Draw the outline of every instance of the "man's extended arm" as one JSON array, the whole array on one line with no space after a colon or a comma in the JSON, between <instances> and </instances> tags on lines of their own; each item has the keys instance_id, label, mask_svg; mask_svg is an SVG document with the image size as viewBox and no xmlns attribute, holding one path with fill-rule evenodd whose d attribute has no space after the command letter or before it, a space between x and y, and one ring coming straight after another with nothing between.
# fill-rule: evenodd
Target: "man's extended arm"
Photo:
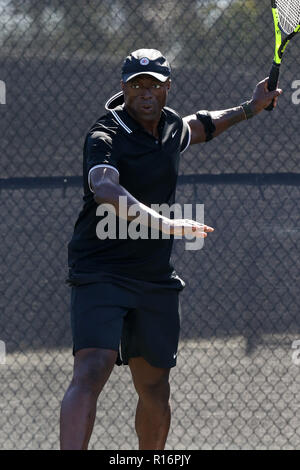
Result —
<instances>
[{"instance_id":1,"label":"man's extended arm","mask_svg":"<svg viewBox=\"0 0 300 470\"><path fill-rule=\"evenodd\" d=\"M196 114L184 117L184 119L189 125L191 129L191 144L194 144L204 142L211 138L215 138L233 125L248 119L244 108L243 109L242 105L229 109L217 111L212 111L209 113L212 125L209 129L209 121L205 118L199 119ZM275 107L277 104L278 97L283 91L279 89L269 92L267 87L268 83L268 77L266 79L258 83L254 91L252 98L249 102L248 109L253 116L257 115L275 99Z\"/></svg>"},{"instance_id":2,"label":"man's extended arm","mask_svg":"<svg viewBox=\"0 0 300 470\"><path fill-rule=\"evenodd\" d=\"M137 219L136 212L142 217L138 220L144 225L156 228L162 232L167 234L178 235L187 235L191 234L198 238L205 238L209 232L213 232L213 228L190 219L171 219L161 215L151 208L141 203L122 186L119 183L119 175L117 171L107 167L95 168L90 172L90 183L91 189L94 193L94 200L98 205L105 204L113 207L115 212L119 217L129 221ZM122 196L125 200L125 208L121 207L120 200ZM134 215L130 215L130 208L134 208Z\"/></svg>"}]
</instances>

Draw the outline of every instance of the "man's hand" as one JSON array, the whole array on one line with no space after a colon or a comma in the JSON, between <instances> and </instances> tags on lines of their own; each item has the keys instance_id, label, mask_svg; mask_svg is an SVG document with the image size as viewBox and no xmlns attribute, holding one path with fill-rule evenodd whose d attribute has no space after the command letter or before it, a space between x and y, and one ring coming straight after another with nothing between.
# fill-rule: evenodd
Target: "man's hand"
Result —
<instances>
[{"instance_id":1,"label":"man's hand","mask_svg":"<svg viewBox=\"0 0 300 470\"><path fill-rule=\"evenodd\" d=\"M162 232L166 234L177 235L182 236L189 235L193 235L197 238L203 238L207 237L207 234L214 231L213 228L193 220L187 219L173 219L175 220L164 218L162 224Z\"/></svg>"},{"instance_id":2,"label":"man's hand","mask_svg":"<svg viewBox=\"0 0 300 470\"><path fill-rule=\"evenodd\" d=\"M270 105L274 98L274 107L277 107L278 98L283 92L283 90L279 88L273 91L268 91L268 78L265 79L258 83L253 93L252 100L251 98L250 105L252 106L253 112L255 115L259 113L263 110Z\"/></svg>"}]
</instances>

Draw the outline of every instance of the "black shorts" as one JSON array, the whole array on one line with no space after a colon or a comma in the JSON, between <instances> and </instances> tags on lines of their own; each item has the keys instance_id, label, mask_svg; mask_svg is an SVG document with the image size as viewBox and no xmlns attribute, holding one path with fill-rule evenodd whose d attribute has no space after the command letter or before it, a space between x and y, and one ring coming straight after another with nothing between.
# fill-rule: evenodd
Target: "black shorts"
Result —
<instances>
[{"instance_id":1,"label":"black shorts","mask_svg":"<svg viewBox=\"0 0 300 470\"><path fill-rule=\"evenodd\" d=\"M118 352L117 364L127 364L130 357L142 357L154 367L169 368L176 366L177 353L180 327L179 306L179 294L181 289L169 288L159 284L120 278L111 280L83 283L72 286L71 299L71 320L73 340L73 355L80 349L91 348L100 348L114 350Z\"/></svg>"}]
</instances>

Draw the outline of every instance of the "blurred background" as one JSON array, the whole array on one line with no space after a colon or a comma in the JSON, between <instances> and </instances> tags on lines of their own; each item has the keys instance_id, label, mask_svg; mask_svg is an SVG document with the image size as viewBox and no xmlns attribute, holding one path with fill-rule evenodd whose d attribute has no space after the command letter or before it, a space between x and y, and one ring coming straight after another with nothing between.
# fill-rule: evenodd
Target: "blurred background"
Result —
<instances>
[{"instance_id":1,"label":"blurred background","mask_svg":"<svg viewBox=\"0 0 300 470\"><path fill-rule=\"evenodd\" d=\"M77 0L0 0L0 121L1 255L0 340L6 345L6 364L0 364L0 449L57 449L59 445L59 411L62 398L72 376L72 345L69 321L69 289L64 283L67 272L67 244L82 203L82 150L85 134L97 118L103 114L105 101L120 90L120 71L125 56L138 48L156 48L169 58L172 68L172 85L168 105L184 116L201 109L217 110L233 107L250 98L257 83L268 75L274 52L273 20L269 0L105 0L81 2ZM173 264L187 285L182 295L182 328L177 367L171 373L173 417L166 449L300 449L300 399L299 395L300 369L295 341L300 339L299 296L300 262L299 258L300 148L299 118L300 102L299 46L297 37L284 57L280 85L284 91L277 109L240 124L215 140L190 148L182 155L176 202L205 205L205 222L216 229L199 251L186 251L184 241L175 241ZM136 399L128 367L116 367L98 403L97 418L90 449L137 449L134 427Z\"/></svg>"}]
</instances>

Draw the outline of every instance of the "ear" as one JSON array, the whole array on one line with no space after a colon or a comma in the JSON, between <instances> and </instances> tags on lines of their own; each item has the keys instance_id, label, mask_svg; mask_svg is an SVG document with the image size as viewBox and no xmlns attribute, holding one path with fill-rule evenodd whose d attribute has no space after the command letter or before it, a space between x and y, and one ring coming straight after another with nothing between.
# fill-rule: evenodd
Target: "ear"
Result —
<instances>
[{"instance_id":1,"label":"ear","mask_svg":"<svg viewBox=\"0 0 300 470\"><path fill-rule=\"evenodd\" d=\"M121 82L120 82L122 90L124 91L125 85L123 81L121 79Z\"/></svg>"},{"instance_id":2,"label":"ear","mask_svg":"<svg viewBox=\"0 0 300 470\"><path fill-rule=\"evenodd\" d=\"M171 87L171 79L168 79L166 84L167 86L167 90L169 91Z\"/></svg>"}]
</instances>

